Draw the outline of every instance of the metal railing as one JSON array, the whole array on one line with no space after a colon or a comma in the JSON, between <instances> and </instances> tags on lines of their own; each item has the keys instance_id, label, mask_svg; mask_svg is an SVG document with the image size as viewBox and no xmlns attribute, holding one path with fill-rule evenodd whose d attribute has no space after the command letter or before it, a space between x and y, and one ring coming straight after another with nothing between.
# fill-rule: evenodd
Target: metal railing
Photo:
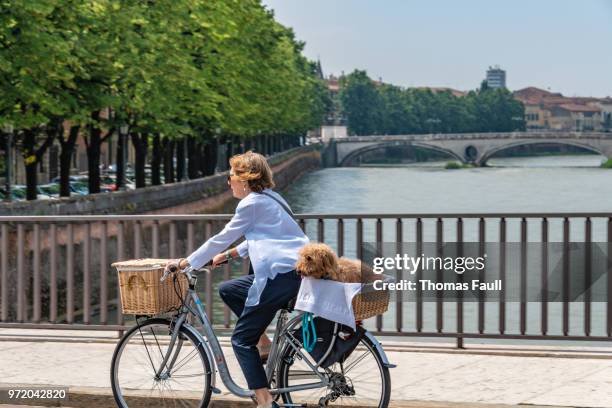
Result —
<instances>
[{"instance_id":1,"label":"metal railing","mask_svg":"<svg viewBox=\"0 0 612 408\"><path fill-rule=\"evenodd\" d=\"M128 323L120 312L117 277L110 264L116 260L144 257L176 258L185 256L223 227L232 215L162 215L110 216L42 216L18 217L0 216L0 327L21 328L108 330L124 330ZM526 243L531 242L612 242L612 213L493 213L487 214L450 213L446 214L300 214L295 217L312 240L329 243L340 256L363 258L363 242L392 243L412 242L418 247L426 242ZM593 302L588 290L579 303L579 309L566 297L556 306L544 300L533 305L527 301L525 281L532 271L522 262L520 272L520 300L511 305L503 296L494 302L480 299L469 304L460 298L450 303L439 298L430 303L417 295L416 301L404 302L400 291L388 312L366 322L375 333L383 335L456 338L458 348L466 338L580 340L612 341L612 268L608 262L605 302ZM248 271L248 260L242 260L203 276L202 290L207 312L217 327L230 328L232 321L230 311L220 300L215 289L219 282ZM562 287L567 292L569 283L569 269L564 269ZM548 267L544 256L538 272L544 277ZM585 271L586 287L591 283L590 271ZM551 306L558 307L556 318L551 319ZM542 278L542 289L545 294L547 281Z\"/></svg>"}]
</instances>

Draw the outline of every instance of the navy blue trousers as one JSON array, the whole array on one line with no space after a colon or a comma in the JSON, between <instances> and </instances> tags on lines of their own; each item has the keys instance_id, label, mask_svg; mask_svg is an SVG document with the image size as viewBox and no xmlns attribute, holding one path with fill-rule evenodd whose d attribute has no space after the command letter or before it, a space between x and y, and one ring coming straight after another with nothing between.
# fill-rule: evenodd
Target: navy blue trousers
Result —
<instances>
[{"instance_id":1,"label":"navy blue trousers","mask_svg":"<svg viewBox=\"0 0 612 408\"><path fill-rule=\"evenodd\" d=\"M246 379L249 389L268 388L268 383L259 352L256 346L260 337L275 317L276 312L286 305L290 300L297 296L301 280L299 274L295 271L279 274L272 280L268 280L261 297L258 305L245 307L245 303L248 291L252 284L255 275L248 275L221 283L219 287L219 292L222 299L235 314L238 318L231 340L234 352Z\"/></svg>"}]
</instances>

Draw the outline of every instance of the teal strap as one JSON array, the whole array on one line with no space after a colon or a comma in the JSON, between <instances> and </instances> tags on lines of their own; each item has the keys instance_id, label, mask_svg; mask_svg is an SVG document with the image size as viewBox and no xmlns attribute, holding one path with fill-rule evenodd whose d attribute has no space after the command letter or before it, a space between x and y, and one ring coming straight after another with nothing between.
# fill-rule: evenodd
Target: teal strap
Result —
<instances>
[{"instance_id":1,"label":"teal strap","mask_svg":"<svg viewBox=\"0 0 612 408\"><path fill-rule=\"evenodd\" d=\"M312 352L316 344L317 339L316 330L314 324L314 317L312 313L305 313L302 317L302 333L303 343L304 349L308 352Z\"/></svg>"}]
</instances>

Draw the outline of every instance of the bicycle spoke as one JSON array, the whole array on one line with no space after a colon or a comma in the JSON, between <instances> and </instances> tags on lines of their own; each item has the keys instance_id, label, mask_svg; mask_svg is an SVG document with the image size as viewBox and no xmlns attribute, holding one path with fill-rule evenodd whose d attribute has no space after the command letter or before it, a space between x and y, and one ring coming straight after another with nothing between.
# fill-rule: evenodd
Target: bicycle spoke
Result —
<instances>
[{"instance_id":1,"label":"bicycle spoke","mask_svg":"<svg viewBox=\"0 0 612 408\"><path fill-rule=\"evenodd\" d=\"M295 391L284 395L287 403L302 403L317 405L321 402L331 406L387 406L389 385L384 383L386 377L384 373L385 369L378 358L375 350L365 338L359 346L344 364L337 363L326 369L325 375L330 383L328 387L307 390ZM282 378L281 387L296 387L313 382L316 377L315 371L302 360L294 358L291 366L284 365L279 373ZM296 353L292 351L292 355Z\"/></svg>"},{"instance_id":2,"label":"bicycle spoke","mask_svg":"<svg viewBox=\"0 0 612 408\"><path fill-rule=\"evenodd\" d=\"M177 371L186 364L189 363L189 360L185 360L191 356L192 357L198 356L197 355L198 350L196 349L192 350L187 356L183 357L180 362L176 363L174 368L173 371L175 372Z\"/></svg>"},{"instance_id":3,"label":"bicycle spoke","mask_svg":"<svg viewBox=\"0 0 612 408\"><path fill-rule=\"evenodd\" d=\"M368 351L365 351L361 356L346 367L345 368L344 372L346 373L348 372L367 356L369 354Z\"/></svg>"},{"instance_id":4,"label":"bicycle spoke","mask_svg":"<svg viewBox=\"0 0 612 408\"><path fill-rule=\"evenodd\" d=\"M202 350L198 345L200 341L187 334L180 334L181 348L177 342L170 350L170 341L172 334L167 324L149 324L135 329L124 339L118 361L114 363L113 388L120 396L122 401L129 401L132 394L137 398L151 398L146 402L149 407L170 407L197 408L201 406L202 398L210 398L210 382L212 371L208 366L206 358ZM156 367L160 367L166 355L170 355L168 361L176 361L171 371L167 370L168 363L158 378L155 374ZM124 408L128 406L126 402L122 402L119 406Z\"/></svg>"}]
</instances>

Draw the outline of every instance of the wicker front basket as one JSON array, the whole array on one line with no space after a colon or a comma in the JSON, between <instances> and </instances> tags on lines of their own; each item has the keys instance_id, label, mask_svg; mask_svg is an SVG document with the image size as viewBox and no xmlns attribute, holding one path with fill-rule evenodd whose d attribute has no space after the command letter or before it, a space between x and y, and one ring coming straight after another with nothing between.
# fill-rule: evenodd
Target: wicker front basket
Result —
<instances>
[{"instance_id":1,"label":"wicker front basket","mask_svg":"<svg viewBox=\"0 0 612 408\"><path fill-rule=\"evenodd\" d=\"M184 300L188 289L187 278L182 274L177 274L176 280L170 275L164 282L160 281L168 260L164 259L157 259L147 258L116 262L111 265L118 270L118 277L122 310L124 314L147 315L159 314L181 307L181 299L177 293L177 291Z\"/></svg>"},{"instance_id":2,"label":"wicker front basket","mask_svg":"<svg viewBox=\"0 0 612 408\"><path fill-rule=\"evenodd\" d=\"M353 297L352 304L355 317L355 320L364 320L385 313L388 309L390 298L390 294L388 290L374 290L371 284L363 286L362 292Z\"/></svg>"}]
</instances>

